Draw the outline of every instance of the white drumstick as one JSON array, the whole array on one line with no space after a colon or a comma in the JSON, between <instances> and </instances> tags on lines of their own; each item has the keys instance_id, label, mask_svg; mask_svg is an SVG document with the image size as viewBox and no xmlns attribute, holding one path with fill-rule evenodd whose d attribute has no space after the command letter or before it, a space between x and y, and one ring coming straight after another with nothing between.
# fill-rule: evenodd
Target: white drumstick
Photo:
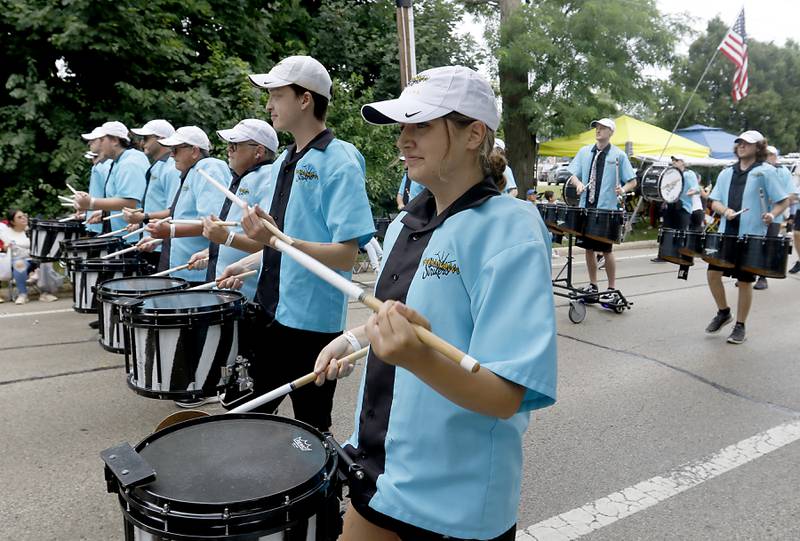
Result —
<instances>
[{"instance_id":1,"label":"white drumstick","mask_svg":"<svg viewBox=\"0 0 800 541\"><path fill-rule=\"evenodd\" d=\"M126 234L121 237L122 239L126 239L136 235L144 233L144 228L140 228L138 229L133 231Z\"/></svg>"},{"instance_id":2,"label":"white drumstick","mask_svg":"<svg viewBox=\"0 0 800 541\"><path fill-rule=\"evenodd\" d=\"M118 230L114 231L113 231L99 235L98 234L98 238L101 238L113 236L121 233L127 230L127 227L124 227Z\"/></svg>"},{"instance_id":3,"label":"white drumstick","mask_svg":"<svg viewBox=\"0 0 800 541\"><path fill-rule=\"evenodd\" d=\"M79 194L77 193L79 192L68 183L65 183L67 188L75 195Z\"/></svg>"},{"instance_id":4,"label":"white drumstick","mask_svg":"<svg viewBox=\"0 0 800 541\"><path fill-rule=\"evenodd\" d=\"M70 216L57 220L61 223L70 221L74 220L78 220L81 218L74 216Z\"/></svg>"},{"instance_id":5,"label":"white drumstick","mask_svg":"<svg viewBox=\"0 0 800 541\"><path fill-rule=\"evenodd\" d=\"M60 202L61 206L65 207L69 207L74 208L74 203L72 203Z\"/></svg>"},{"instance_id":6,"label":"white drumstick","mask_svg":"<svg viewBox=\"0 0 800 541\"><path fill-rule=\"evenodd\" d=\"M88 224L88 223L90 219L95 213L96 212L101 212L99 211L87 211L85 218L84 224Z\"/></svg>"},{"instance_id":7,"label":"white drumstick","mask_svg":"<svg viewBox=\"0 0 800 541\"><path fill-rule=\"evenodd\" d=\"M100 259L108 259L134 251L141 249L139 245L134 246L117 251L100 257ZM150 245L154 245L162 243L164 239L153 239L145 243L140 246Z\"/></svg>"},{"instance_id":8,"label":"white drumstick","mask_svg":"<svg viewBox=\"0 0 800 541\"><path fill-rule=\"evenodd\" d=\"M228 413L241 413L251 411L256 408L271 401L286 395L296 389L311 383L316 379L317 374L313 372L305 375L247 402L227 412ZM337 362L340 368L346 363L355 362L359 359L367 355L368 351L367 346L338 360Z\"/></svg>"},{"instance_id":9,"label":"white drumstick","mask_svg":"<svg viewBox=\"0 0 800 541\"><path fill-rule=\"evenodd\" d=\"M247 209L248 205L241 199L234 194L220 183L214 179L204 171L201 169L197 169L212 185L220 191L231 201L243 209ZM267 229L285 243L292 245L294 242L292 238L282 232L276 227L267 221L262 219L262 222Z\"/></svg>"},{"instance_id":10,"label":"white drumstick","mask_svg":"<svg viewBox=\"0 0 800 541\"><path fill-rule=\"evenodd\" d=\"M71 204L71 205L74 204L74 200L73 198L59 195L57 197L63 202L67 202Z\"/></svg>"},{"instance_id":11,"label":"white drumstick","mask_svg":"<svg viewBox=\"0 0 800 541\"><path fill-rule=\"evenodd\" d=\"M368 294L358 286L310 256L273 236L272 243L273 248L287 255L302 266L346 295L364 304L377 313L383 302L373 296ZM458 364L469 372L477 372L481 366L478 361L434 334L423 326L411 323L418 338L424 343Z\"/></svg>"},{"instance_id":12,"label":"white drumstick","mask_svg":"<svg viewBox=\"0 0 800 541\"><path fill-rule=\"evenodd\" d=\"M181 265L163 271L152 274L151 276L156 276L158 277L163 276L167 276L172 273L189 268L189 263ZM203 258L196 261L196 263L202 261L207 261L209 258Z\"/></svg>"},{"instance_id":13,"label":"white drumstick","mask_svg":"<svg viewBox=\"0 0 800 541\"><path fill-rule=\"evenodd\" d=\"M746 209L742 209L734 213L732 217L736 217L750 210L748 209L750 208L744 208Z\"/></svg>"},{"instance_id":14,"label":"white drumstick","mask_svg":"<svg viewBox=\"0 0 800 541\"><path fill-rule=\"evenodd\" d=\"M124 213L115 213L117 214L112 214L103 218L104 221L110 220L116 218L120 218L124 216ZM125 210L130 210L132 212L140 212L144 209L140 208L136 208L132 209L127 209Z\"/></svg>"},{"instance_id":15,"label":"white drumstick","mask_svg":"<svg viewBox=\"0 0 800 541\"><path fill-rule=\"evenodd\" d=\"M188 289L191 290L206 290L211 289L217 285L217 280L202 284ZM252 270L227 278L236 278L242 280L259 272L258 270Z\"/></svg>"},{"instance_id":16,"label":"white drumstick","mask_svg":"<svg viewBox=\"0 0 800 541\"><path fill-rule=\"evenodd\" d=\"M170 222L177 225L202 225L204 220L195 219L174 219ZM212 222L215 224L221 226L232 227L236 227L240 225L240 222L236 221L217 221Z\"/></svg>"}]
</instances>

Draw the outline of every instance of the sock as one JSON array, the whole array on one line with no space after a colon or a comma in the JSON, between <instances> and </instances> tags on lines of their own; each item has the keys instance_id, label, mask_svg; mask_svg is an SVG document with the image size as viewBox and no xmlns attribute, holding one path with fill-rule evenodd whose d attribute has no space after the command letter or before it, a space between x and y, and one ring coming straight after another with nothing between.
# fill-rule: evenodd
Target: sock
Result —
<instances>
[{"instance_id":1,"label":"sock","mask_svg":"<svg viewBox=\"0 0 800 541\"><path fill-rule=\"evenodd\" d=\"M718 314L723 315L729 315L730 313L730 307L720 310L718 310Z\"/></svg>"},{"instance_id":2,"label":"sock","mask_svg":"<svg viewBox=\"0 0 800 541\"><path fill-rule=\"evenodd\" d=\"M737 321L736 324L737 326L741 326L743 328L745 327L745 323L743 322Z\"/></svg>"}]
</instances>

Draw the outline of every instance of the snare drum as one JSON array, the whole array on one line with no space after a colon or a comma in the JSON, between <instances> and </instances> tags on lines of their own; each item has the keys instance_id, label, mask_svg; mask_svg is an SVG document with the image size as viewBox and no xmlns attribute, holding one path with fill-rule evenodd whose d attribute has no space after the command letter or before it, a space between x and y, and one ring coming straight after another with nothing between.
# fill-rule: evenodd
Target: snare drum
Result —
<instances>
[{"instance_id":1,"label":"snare drum","mask_svg":"<svg viewBox=\"0 0 800 541\"><path fill-rule=\"evenodd\" d=\"M674 203L679 199L683 189L683 175L680 170L674 167L661 164L654 164L646 170L643 176L641 189L642 195L646 200L658 202Z\"/></svg>"},{"instance_id":2,"label":"snare drum","mask_svg":"<svg viewBox=\"0 0 800 541\"><path fill-rule=\"evenodd\" d=\"M683 244L679 249L679 253L692 257L702 257L704 253L705 241L706 234L702 231L685 231Z\"/></svg>"},{"instance_id":3,"label":"snare drum","mask_svg":"<svg viewBox=\"0 0 800 541\"><path fill-rule=\"evenodd\" d=\"M117 494L125 523L125 540L132 541L198 540L249 541L333 541L341 531L338 494L341 489L337 473L339 456L321 433L299 421L271 415L245 413L209 416L178 423L148 436L133 449L127 444L106 450L101 455L106 464L105 475L108 492ZM130 477L135 474L142 484L129 485Z\"/></svg>"},{"instance_id":4,"label":"snare drum","mask_svg":"<svg viewBox=\"0 0 800 541\"><path fill-rule=\"evenodd\" d=\"M97 285L111 279L145 274L150 269L146 262L137 258L113 259L111 260L93 259L73 261L69 262L68 269L73 282L73 309L80 313L97 313L97 303L95 295L95 290Z\"/></svg>"},{"instance_id":5,"label":"snare drum","mask_svg":"<svg viewBox=\"0 0 800 541\"><path fill-rule=\"evenodd\" d=\"M680 253L680 248L685 244L685 232L681 230L677 230L668 228L663 228L659 230L658 239L659 248L657 257L679 265L690 266L694 264L693 258Z\"/></svg>"},{"instance_id":6,"label":"snare drum","mask_svg":"<svg viewBox=\"0 0 800 541\"><path fill-rule=\"evenodd\" d=\"M787 268L791 246L787 237L769 237L745 235L741 240L741 250L739 262L741 270L769 278L786 278Z\"/></svg>"},{"instance_id":7,"label":"snare drum","mask_svg":"<svg viewBox=\"0 0 800 541\"><path fill-rule=\"evenodd\" d=\"M578 207L564 205L556 205L556 213L557 225L560 230L564 232L579 235L583 233L586 214L586 209Z\"/></svg>"},{"instance_id":8,"label":"snare drum","mask_svg":"<svg viewBox=\"0 0 800 541\"><path fill-rule=\"evenodd\" d=\"M178 278L151 276L142 276L140 277L118 278L105 281L98 285L96 289L99 322L100 344L106 350L115 353L124 353L124 330L121 319L120 306L114 302L120 298L137 298L145 295L161 293L185 289L189 286L185 280Z\"/></svg>"},{"instance_id":9,"label":"snare drum","mask_svg":"<svg viewBox=\"0 0 800 541\"><path fill-rule=\"evenodd\" d=\"M586 212L584 223L583 235L600 242L609 243L621 243L623 238L624 216L624 212L620 210L601 209L589 208Z\"/></svg>"},{"instance_id":10,"label":"snare drum","mask_svg":"<svg viewBox=\"0 0 800 541\"><path fill-rule=\"evenodd\" d=\"M118 237L93 237L73 240L62 243L61 259L67 263L71 261L81 260L96 259L108 254L122 249L126 247L124 240Z\"/></svg>"},{"instance_id":11,"label":"snare drum","mask_svg":"<svg viewBox=\"0 0 800 541\"><path fill-rule=\"evenodd\" d=\"M50 262L58 260L62 243L75 239L84 234L85 230L83 223L79 221L60 222L51 220L30 219L30 228L31 245L30 252L31 259L41 262Z\"/></svg>"},{"instance_id":12,"label":"snare drum","mask_svg":"<svg viewBox=\"0 0 800 541\"><path fill-rule=\"evenodd\" d=\"M736 267L738 258L739 240L738 236L716 233L705 233L705 241L701 258L709 264L722 268L731 269Z\"/></svg>"},{"instance_id":13,"label":"snare drum","mask_svg":"<svg viewBox=\"0 0 800 541\"><path fill-rule=\"evenodd\" d=\"M138 394L152 398L177 400L201 398L215 396L228 380L222 371L229 373L233 370L239 347L239 324L244 316L245 297L239 291L221 290L195 290L164 293L149 296L127 303L120 302L126 342L125 353L129 387Z\"/></svg>"}]
</instances>

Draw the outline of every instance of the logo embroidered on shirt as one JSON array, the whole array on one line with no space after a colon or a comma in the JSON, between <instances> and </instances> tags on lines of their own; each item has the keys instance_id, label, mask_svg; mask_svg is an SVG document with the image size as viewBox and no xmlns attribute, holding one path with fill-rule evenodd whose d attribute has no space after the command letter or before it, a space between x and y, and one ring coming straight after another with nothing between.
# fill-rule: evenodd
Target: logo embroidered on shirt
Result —
<instances>
[{"instance_id":1,"label":"logo embroidered on shirt","mask_svg":"<svg viewBox=\"0 0 800 541\"><path fill-rule=\"evenodd\" d=\"M292 440L292 446L303 452L309 452L312 450L311 443L299 436Z\"/></svg>"},{"instance_id":2,"label":"logo embroidered on shirt","mask_svg":"<svg viewBox=\"0 0 800 541\"><path fill-rule=\"evenodd\" d=\"M308 182L315 181L319 180L319 176L315 169L312 165L307 165L302 168L295 171L295 175L298 181L303 182Z\"/></svg>"},{"instance_id":3,"label":"logo embroidered on shirt","mask_svg":"<svg viewBox=\"0 0 800 541\"><path fill-rule=\"evenodd\" d=\"M237 195L244 196L246 196L250 194L250 190L245 186L241 186L237 192Z\"/></svg>"},{"instance_id":4,"label":"logo embroidered on shirt","mask_svg":"<svg viewBox=\"0 0 800 541\"><path fill-rule=\"evenodd\" d=\"M436 252L432 258L425 258L423 261L423 274L422 278L434 277L439 278L452 274L460 275L460 270L454 259L450 259L450 255L443 252Z\"/></svg>"}]
</instances>

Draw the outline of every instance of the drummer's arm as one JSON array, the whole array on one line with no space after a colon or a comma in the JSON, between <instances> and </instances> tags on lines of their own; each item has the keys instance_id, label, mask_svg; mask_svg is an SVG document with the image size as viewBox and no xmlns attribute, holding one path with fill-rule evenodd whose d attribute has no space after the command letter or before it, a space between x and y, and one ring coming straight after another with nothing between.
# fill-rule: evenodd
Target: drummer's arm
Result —
<instances>
[{"instance_id":1,"label":"drummer's arm","mask_svg":"<svg viewBox=\"0 0 800 541\"><path fill-rule=\"evenodd\" d=\"M254 253L261 253L264 247L261 243L254 241L242 233L236 233L232 241L229 246L236 249L253 254Z\"/></svg>"},{"instance_id":2,"label":"drummer's arm","mask_svg":"<svg viewBox=\"0 0 800 541\"><path fill-rule=\"evenodd\" d=\"M772 214L773 218L781 214L789 207L791 203L791 197L786 197L774 205L770 212Z\"/></svg>"},{"instance_id":3,"label":"drummer's arm","mask_svg":"<svg viewBox=\"0 0 800 541\"><path fill-rule=\"evenodd\" d=\"M622 187L622 191L625 193L634 191L637 185L637 180L635 177L626 182Z\"/></svg>"},{"instance_id":4,"label":"drummer's arm","mask_svg":"<svg viewBox=\"0 0 800 541\"><path fill-rule=\"evenodd\" d=\"M120 210L124 208L137 208L139 205L139 200L128 198L92 198L92 209L95 210L111 211Z\"/></svg>"},{"instance_id":5,"label":"drummer's arm","mask_svg":"<svg viewBox=\"0 0 800 541\"><path fill-rule=\"evenodd\" d=\"M242 258L235 263L236 264L244 266L248 270L253 270L257 269L261 261L263 256L261 250L258 251ZM263 244L260 248L263 249Z\"/></svg>"},{"instance_id":6,"label":"drummer's arm","mask_svg":"<svg viewBox=\"0 0 800 541\"><path fill-rule=\"evenodd\" d=\"M728 219L733 218L728 214L732 214L736 211L734 211L719 201L717 200L712 200L711 207L712 211Z\"/></svg>"}]
</instances>

